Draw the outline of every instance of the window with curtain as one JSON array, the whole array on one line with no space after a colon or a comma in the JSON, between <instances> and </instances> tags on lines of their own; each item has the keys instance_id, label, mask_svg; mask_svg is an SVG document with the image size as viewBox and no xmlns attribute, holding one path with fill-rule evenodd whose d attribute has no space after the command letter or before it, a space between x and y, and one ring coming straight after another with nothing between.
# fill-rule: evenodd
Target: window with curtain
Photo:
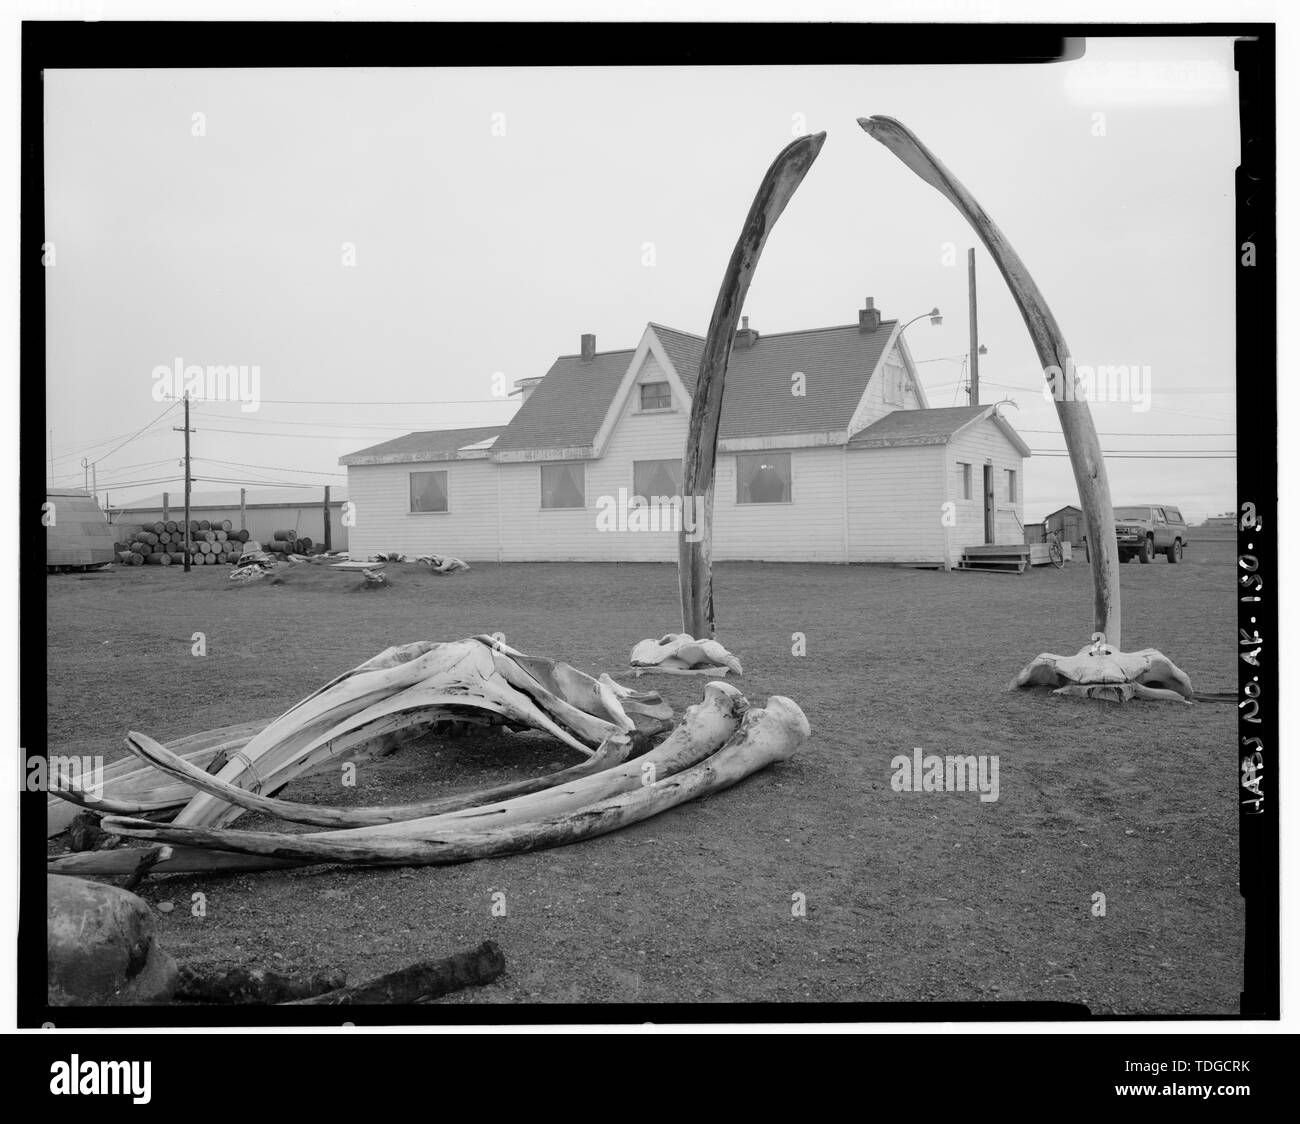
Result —
<instances>
[{"instance_id":1,"label":"window with curtain","mask_svg":"<svg viewBox=\"0 0 1300 1124\"><path fill-rule=\"evenodd\" d=\"M682 462L678 459L634 461L633 498L647 504L655 497L663 499L674 500L680 496L682 473Z\"/></svg>"},{"instance_id":2,"label":"window with curtain","mask_svg":"<svg viewBox=\"0 0 1300 1124\"><path fill-rule=\"evenodd\" d=\"M972 499L972 466L970 463L958 462L958 468L961 476L962 500L968 500Z\"/></svg>"},{"instance_id":3,"label":"window with curtain","mask_svg":"<svg viewBox=\"0 0 1300 1124\"><path fill-rule=\"evenodd\" d=\"M541 465L541 508L546 509L580 509L585 507L585 474L583 465L576 463Z\"/></svg>"},{"instance_id":4,"label":"window with curtain","mask_svg":"<svg viewBox=\"0 0 1300 1124\"><path fill-rule=\"evenodd\" d=\"M1013 503L1017 502L1017 472L1014 470L1007 470L1008 500Z\"/></svg>"},{"instance_id":5,"label":"window with curtain","mask_svg":"<svg viewBox=\"0 0 1300 1124\"><path fill-rule=\"evenodd\" d=\"M792 499L790 453L775 453L737 454L737 504L789 503Z\"/></svg>"},{"instance_id":6,"label":"window with curtain","mask_svg":"<svg viewBox=\"0 0 1300 1124\"><path fill-rule=\"evenodd\" d=\"M447 472L443 470L415 472L410 474L410 509L411 513L434 512L448 512Z\"/></svg>"}]
</instances>

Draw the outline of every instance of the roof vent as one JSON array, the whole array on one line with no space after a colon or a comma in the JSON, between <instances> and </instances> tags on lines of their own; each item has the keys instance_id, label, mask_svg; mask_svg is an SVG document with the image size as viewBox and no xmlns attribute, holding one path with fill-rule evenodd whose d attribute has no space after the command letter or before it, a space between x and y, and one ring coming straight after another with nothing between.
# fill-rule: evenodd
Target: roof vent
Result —
<instances>
[{"instance_id":1,"label":"roof vent","mask_svg":"<svg viewBox=\"0 0 1300 1124\"><path fill-rule=\"evenodd\" d=\"M510 396L519 395L521 398L521 403L526 402L531 394L542 381L542 376L538 376L521 379L516 381L515 388L510 394Z\"/></svg>"}]
</instances>

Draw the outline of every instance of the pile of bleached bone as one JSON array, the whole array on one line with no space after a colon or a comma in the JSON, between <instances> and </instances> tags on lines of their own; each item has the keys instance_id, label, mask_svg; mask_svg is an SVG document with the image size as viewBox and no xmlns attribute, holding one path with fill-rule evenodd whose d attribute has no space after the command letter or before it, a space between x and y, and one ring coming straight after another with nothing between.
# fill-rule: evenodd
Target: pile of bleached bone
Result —
<instances>
[{"instance_id":1,"label":"pile of bleached bone","mask_svg":"<svg viewBox=\"0 0 1300 1124\"><path fill-rule=\"evenodd\" d=\"M730 670L742 675L741 662L716 640L712 638L696 639L685 633L666 635L658 640L646 639L635 645L629 658L633 672L638 675L653 671L674 674L725 676Z\"/></svg>"},{"instance_id":2,"label":"pile of bleached bone","mask_svg":"<svg viewBox=\"0 0 1300 1124\"><path fill-rule=\"evenodd\" d=\"M150 803L138 798L134 808L106 790L99 800L71 791L65 797L109 813L102 821L105 831L166 844L163 848L109 850L58 857L50 865L53 872L87 874L254 869L327 863L395 865L446 864L570 843L614 830L728 785L794 752L810 732L807 720L794 702L775 695L764 709L751 709L738 690L723 682L707 684L704 698L659 745L630 761L671 724L671 710L656 694L631 691L604 675L595 679L561 663L525 656L497 638L482 636L447 644L418 643L390 649L323 687L230 752L217 773L139 733L128 735L127 746L168 786L198 790L169 825L137 817ZM391 739L448 719L542 729L588 757L562 772L470 793L387 807L334 808L282 800L270 795L295 778L390 748ZM298 834L241 831L225 827L247 809L271 814L287 821L332 829Z\"/></svg>"},{"instance_id":3,"label":"pile of bleached bone","mask_svg":"<svg viewBox=\"0 0 1300 1124\"><path fill-rule=\"evenodd\" d=\"M443 574L468 571L471 567L463 560L450 556L428 555L415 558L417 563L424 565L436 574Z\"/></svg>"}]
</instances>

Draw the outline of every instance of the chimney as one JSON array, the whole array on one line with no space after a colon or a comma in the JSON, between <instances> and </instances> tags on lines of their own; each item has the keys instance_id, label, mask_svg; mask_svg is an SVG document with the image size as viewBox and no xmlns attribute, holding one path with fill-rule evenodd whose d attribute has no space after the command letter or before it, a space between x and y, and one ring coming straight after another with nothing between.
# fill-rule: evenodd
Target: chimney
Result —
<instances>
[{"instance_id":1,"label":"chimney","mask_svg":"<svg viewBox=\"0 0 1300 1124\"><path fill-rule=\"evenodd\" d=\"M586 333L581 336L581 350L580 354L583 361L589 361L593 360L596 352L596 338L594 334Z\"/></svg>"},{"instance_id":2,"label":"chimney","mask_svg":"<svg viewBox=\"0 0 1300 1124\"><path fill-rule=\"evenodd\" d=\"M879 327L881 322L881 314L874 306L874 299L868 296L865 300L865 307L859 313L859 332L868 333L876 331Z\"/></svg>"},{"instance_id":3,"label":"chimney","mask_svg":"<svg viewBox=\"0 0 1300 1124\"><path fill-rule=\"evenodd\" d=\"M742 327L736 331L733 347L740 348L747 348L752 346L756 342L759 337L759 333L749 328L749 320L748 316L742 316Z\"/></svg>"}]
</instances>

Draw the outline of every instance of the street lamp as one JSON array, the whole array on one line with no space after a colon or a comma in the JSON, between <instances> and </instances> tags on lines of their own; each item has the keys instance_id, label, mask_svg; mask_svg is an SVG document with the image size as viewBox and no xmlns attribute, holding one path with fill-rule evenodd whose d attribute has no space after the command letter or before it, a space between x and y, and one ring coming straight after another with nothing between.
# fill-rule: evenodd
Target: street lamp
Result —
<instances>
[{"instance_id":1,"label":"street lamp","mask_svg":"<svg viewBox=\"0 0 1300 1124\"><path fill-rule=\"evenodd\" d=\"M910 325L918 320L928 317L930 318L932 326L938 326L942 324L942 316L939 309L936 307L928 312L920 314L907 322L900 330L900 336Z\"/></svg>"}]
</instances>

